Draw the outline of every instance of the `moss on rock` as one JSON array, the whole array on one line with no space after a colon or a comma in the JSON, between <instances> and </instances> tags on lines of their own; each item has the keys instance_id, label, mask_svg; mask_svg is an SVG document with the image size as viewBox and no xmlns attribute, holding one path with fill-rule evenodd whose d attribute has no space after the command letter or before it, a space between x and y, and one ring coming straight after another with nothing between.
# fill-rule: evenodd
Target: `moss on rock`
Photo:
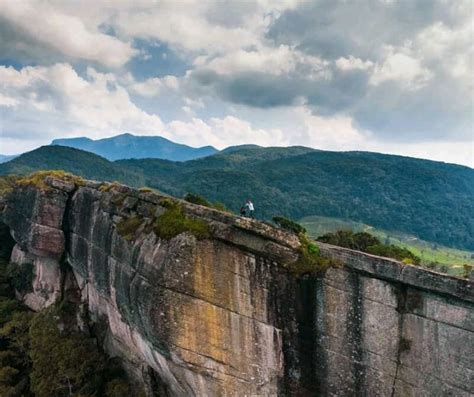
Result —
<instances>
[{"instance_id":1,"label":"moss on rock","mask_svg":"<svg viewBox=\"0 0 474 397\"><path fill-rule=\"evenodd\" d=\"M316 275L325 272L328 268L338 264L329 258L322 256L319 247L314 242L310 241L305 234L300 234L299 237L301 246L298 260L288 266L289 269L295 276L300 277L304 275Z\"/></svg>"},{"instance_id":2,"label":"moss on rock","mask_svg":"<svg viewBox=\"0 0 474 397\"><path fill-rule=\"evenodd\" d=\"M21 186L34 186L43 191L52 189L52 187L46 183L46 178L49 177L60 179L65 182L69 182L79 186L85 185L85 180L81 177L66 172L62 170L51 170L49 171L39 171L18 179L15 183Z\"/></svg>"},{"instance_id":3,"label":"moss on rock","mask_svg":"<svg viewBox=\"0 0 474 397\"><path fill-rule=\"evenodd\" d=\"M198 239L205 239L210 237L211 233L208 225L205 221L198 219L190 218L185 215L180 204L167 199L159 203L166 208L165 212L155 220L153 227L155 234L160 237L166 239L170 239L184 232L188 232L194 235Z\"/></svg>"}]
</instances>

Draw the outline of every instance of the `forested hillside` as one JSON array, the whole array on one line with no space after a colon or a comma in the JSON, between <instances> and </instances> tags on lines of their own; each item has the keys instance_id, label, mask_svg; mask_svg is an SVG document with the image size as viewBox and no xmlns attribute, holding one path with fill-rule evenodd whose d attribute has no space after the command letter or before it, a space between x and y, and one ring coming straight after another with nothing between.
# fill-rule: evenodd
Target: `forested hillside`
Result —
<instances>
[{"instance_id":1,"label":"forested hillside","mask_svg":"<svg viewBox=\"0 0 474 397\"><path fill-rule=\"evenodd\" d=\"M40 169L62 169L93 179L117 180L136 186L146 185L176 196L182 196L187 192L199 193L212 201L221 202L236 212L247 198L252 198L256 206L257 217L268 219L275 215L282 215L297 219L311 215L320 215L354 220L388 230L410 233L423 239L454 247L474 249L474 170L467 167L404 157L362 152L334 152L318 151L302 147L274 148L245 147L237 148L205 158L180 163L156 159L124 160L113 163L94 155L72 149L56 147L57 152L49 152L50 148L41 148L0 166L0 175L11 172L22 173Z\"/></svg>"},{"instance_id":2,"label":"forested hillside","mask_svg":"<svg viewBox=\"0 0 474 397\"><path fill-rule=\"evenodd\" d=\"M135 186L144 185L145 182L141 172L135 173L117 164L92 153L67 147L59 146L44 146L32 151L24 154L6 163L0 164L0 175L13 174L23 175L40 170L64 170L89 179L112 181L116 180L126 184Z\"/></svg>"}]
</instances>

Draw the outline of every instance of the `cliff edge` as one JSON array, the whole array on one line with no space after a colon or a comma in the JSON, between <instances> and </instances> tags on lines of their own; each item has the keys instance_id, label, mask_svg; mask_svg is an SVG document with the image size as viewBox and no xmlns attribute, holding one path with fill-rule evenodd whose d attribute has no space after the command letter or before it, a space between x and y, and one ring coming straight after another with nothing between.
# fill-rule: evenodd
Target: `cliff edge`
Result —
<instances>
[{"instance_id":1,"label":"cliff edge","mask_svg":"<svg viewBox=\"0 0 474 397\"><path fill-rule=\"evenodd\" d=\"M1 221L7 225L16 243L10 259L21 269L31 272L32 286L16 293L33 310L39 311L66 297L74 300L80 309L79 326L93 325L98 339L110 355L120 357L130 376L146 386L149 395L267 395L372 395L389 396L446 395L469 396L474 388L474 313L473 281L450 277L388 259L322 244L321 252L342 265L317 276L296 277L290 270L300 255L301 244L298 236L266 224L123 185L86 181L69 176L44 175L18 184L1 200Z\"/></svg>"}]
</instances>

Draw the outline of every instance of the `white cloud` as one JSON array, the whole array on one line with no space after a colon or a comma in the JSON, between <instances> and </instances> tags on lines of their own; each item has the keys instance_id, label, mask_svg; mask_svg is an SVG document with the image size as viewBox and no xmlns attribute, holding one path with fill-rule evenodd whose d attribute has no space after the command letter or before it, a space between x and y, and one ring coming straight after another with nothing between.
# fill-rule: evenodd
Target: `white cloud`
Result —
<instances>
[{"instance_id":1,"label":"white cloud","mask_svg":"<svg viewBox=\"0 0 474 397\"><path fill-rule=\"evenodd\" d=\"M408 53L410 51L396 52L394 48L388 45L387 50L388 53L383 62L375 64L374 71L369 81L370 84L376 86L388 81L395 81L402 85L403 88L410 90L416 90L427 84L429 80L433 77L433 73L428 69L424 67L419 59L415 58Z\"/></svg>"},{"instance_id":2,"label":"white cloud","mask_svg":"<svg viewBox=\"0 0 474 397\"><path fill-rule=\"evenodd\" d=\"M207 19L206 14L212 6L212 3L197 2L170 2L154 3L147 6L142 4L132 8L119 10L114 21L115 25L122 35L150 39L157 39L179 49L187 51L203 51L215 53L258 44L259 36L257 27L250 24L242 26L226 26L212 23ZM260 23L263 24L263 15Z\"/></svg>"},{"instance_id":3,"label":"white cloud","mask_svg":"<svg viewBox=\"0 0 474 397\"><path fill-rule=\"evenodd\" d=\"M336 63L337 68L343 71L362 70L366 70L371 68L374 64L370 60L364 61L351 55L347 58L343 57L338 58L335 63Z\"/></svg>"},{"instance_id":4,"label":"white cloud","mask_svg":"<svg viewBox=\"0 0 474 397\"><path fill-rule=\"evenodd\" d=\"M18 104L18 101L14 98L4 95L1 92L0 94L0 106L10 107L14 107L15 106Z\"/></svg>"},{"instance_id":5,"label":"white cloud","mask_svg":"<svg viewBox=\"0 0 474 397\"><path fill-rule=\"evenodd\" d=\"M160 78L156 77L152 78L139 82L134 81L129 84L128 87L131 91L145 97L149 97L150 98L158 95L166 90L170 90L177 91L179 88L179 80L175 76L170 75Z\"/></svg>"},{"instance_id":6,"label":"white cloud","mask_svg":"<svg viewBox=\"0 0 474 397\"><path fill-rule=\"evenodd\" d=\"M116 67L121 66L137 53L129 43L123 42L116 38L99 31L96 26L87 26L81 18L61 12L58 7L54 7L42 2L35 2L4 0L0 2L0 15L35 40L50 46L67 56L82 59L98 62L110 67Z\"/></svg>"},{"instance_id":7,"label":"white cloud","mask_svg":"<svg viewBox=\"0 0 474 397\"><path fill-rule=\"evenodd\" d=\"M242 49L212 58L204 56L196 58L195 62L195 66L199 68L205 68L221 75L230 75L247 72L255 72L264 73L277 76L285 74L289 74L297 72L302 73L309 79L313 80L330 78L329 62L318 57L305 54L286 45L282 45L278 47L263 47L253 50L244 50Z\"/></svg>"},{"instance_id":8,"label":"white cloud","mask_svg":"<svg viewBox=\"0 0 474 397\"><path fill-rule=\"evenodd\" d=\"M17 71L12 68L0 67L0 94L12 98L17 106L17 111L21 113L21 117L36 122L42 132L54 131L61 127L61 134L66 136L79 133L95 137L108 136L127 131L132 131L139 134L163 134L163 124L159 116L147 113L139 108L131 101L127 91L124 87L118 84L114 75L100 73L92 68L88 68L86 77L80 77L70 64L56 64L50 67L28 67ZM54 116L54 123L48 126L46 121ZM50 113L47 117L44 112Z\"/></svg>"},{"instance_id":9,"label":"white cloud","mask_svg":"<svg viewBox=\"0 0 474 397\"><path fill-rule=\"evenodd\" d=\"M414 41L414 46L417 52L426 62L430 62L434 64L452 77L473 88L473 82L472 75L474 72L474 43L473 39L474 35L474 15L463 24L461 24L455 28L450 28L441 22L436 22L423 30L417 35Z\"/></svg>"},{"instance_id":10,"label":"white cloud","mask_svg":"<svg viewBox=\"0 0 474 397\"><path fill-rule=\"evenodd\" d=\"M288 140L280 129L270 129L254 128L249 122L233 116L227 116L223 118L211 118L208 123L198 118L192 118L191 122L175 121L171 122L167 125L167 129L172 137L177 141L193 146L212 145L221 149L229 146L252 143L264 146L277 145L284 145L288 143Z\"/></svg>"},{"instance_id":11,"label":"white cloud","mask_svg":"<svg viewBox=\"0 0 474 397\"><path fill-rule=\"evenodd\" d=\"M303 105L294 109L294 116L295 124L301 126L298 141L291 143L306 145L325 150L354 150L369 139L369 134L358 130L355 126L351 117L343 115L338 115L327 117L312 114L310 110Z\"/></svg>"}]
</instances>

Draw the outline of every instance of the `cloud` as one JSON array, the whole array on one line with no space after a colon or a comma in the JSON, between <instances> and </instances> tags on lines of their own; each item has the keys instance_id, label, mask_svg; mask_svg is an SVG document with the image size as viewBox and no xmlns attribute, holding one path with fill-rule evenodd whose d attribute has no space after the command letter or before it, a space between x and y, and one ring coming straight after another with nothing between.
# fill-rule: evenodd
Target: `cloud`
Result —
<instances>
[{"instance_id":1,"label":"cloud","mask_svg":"<svg viewBox=\"0 0 474 397\"><path fill-rule=\"evenodd\" d=\"M159 116L144 112L132 102L126 89L118 83L115 75L100 73L92 68L88 68L84 77L79 76L70 64L56 64L49 67L25 67L18 71L11 67L0 66L0 94L14 101L14 106L4 111L4 116L2 132L5 136L15 137L18 127L14 125L18 119L22 119L32 135L43 134L46 140L60 131L61 135L67 136L80 134L94 137L109 136L126 131L131 131L141 134L163 134L163 124Z\"/></svg>"},{"instance_id":2,"label":"cloud","mask_svg":"<svg viewBox=\"0 0 474 397\"><path fill-rule=\"evenodd\" d=\"M172 121L167 125L167 129L176 141L185 143L194 146L202 146L203 142L214 146L221 149L230 146L244 144L251 142L257 144L265 146L276 145L282 146L289 142L287 138L280 129L269 129L255 128L247 121L231 116L227 116L224 118L212 118L207 122L197 118L192 118L190 122L176 121Z\"/></svg>"},{"instance_id":3,"label":"cloud","mask_svg":"<svg viewBox=\"0 0 474 397\"><path fill-rule=\"evenodd\" d=\"M0 16L15 28L19 30L31 40L50 47L68 57L94 61L110 67L118 67L123 65L132 57L138 53L129 43L121 41L115 37L99 32L96 26L87 25L78 17L61 12L57 8L42 2L34 2L6 0L0 3Z\"/></svg>"},{"instance_id":4,"label":"cloud","mask_svg":"<svg viewBox=\"0 0 474 397\"><path fill-rule=\"evenodd\" d=\"M167 90L177 91L179 88L179 81L176 77L171 75L168 75L161 78L156 77L147 79L143 81L139 82L135 81L132 77L131 81L132 80L128 87L131 91L144 97L153 97L158 95L162 93Z\"/></svg>"},{"instance_id":5,"label":"cloud","mask_svg":"<svg viewBox=\"0 0 474 397\"><path fill-rule=\"evenodd\" d=\"M370 60L364 61L351 55L351 56L347 57L349 58L341 57L335 61L337 68L343 71L364 70L366 70L372 68L374 64Z\"/></svg>"},{"instance_id":6,"label":"cloud","mask_svg":"<svg viewBox=\"0 0 474 397\"><path fill-rule=\"evenodd\" d=\"M388 50L388 54L381 64L376 64L372 75L369 81L369 84L376 86L388 81L394 81L400 83L401 87L410 90L416 90L427 84L434 75L430 70L422 66L421 61L403 52L395 52L393 48L389 46Z\"/></svg>"},{"instance_id":7,"label":"cloud","mask_svg":"<svg viewBox=\"0 0 474 397\"><path fill-rule=\"evenodd\" d=\"M231 144L255 142L262 144L301 144L333 149L374 148L398 151L406 143L407 152L425 154L421 145L438 150L434 142L443 142L453 150L473 141L474 63L472 1L374 1L340 2L329 0L308 1L202 2L97 2L92 8L76 2L43 2L6 0L0 3L0 62L14 67L0 67L0 109L2 113L2 140L14 146L13 138L34 143L41 134L46 142L52 136L82 135L103 136L126 131L142 134L159 134L197 145L209 142L219 147Z\"/></svg>"},{"instance_id":8,"label":"cloud","mask_svg":"<svg viewBox=\"0 0 474 397\"><path fill-rule=\"evenodd\" d=\"M305 54L288 46L282 45L275 48L265 47L252 50L240 50L228 53L222 56L218 56L210 59L206 57L200 57L196 59L195 64L198 70L202 69L214 72L220 75L230 75L253 72L273 75L278 76L304 72L309 79L317 79L330 78L330 74L328 68L328 62L316 57Z\"/></svg>"}]
</instances>

